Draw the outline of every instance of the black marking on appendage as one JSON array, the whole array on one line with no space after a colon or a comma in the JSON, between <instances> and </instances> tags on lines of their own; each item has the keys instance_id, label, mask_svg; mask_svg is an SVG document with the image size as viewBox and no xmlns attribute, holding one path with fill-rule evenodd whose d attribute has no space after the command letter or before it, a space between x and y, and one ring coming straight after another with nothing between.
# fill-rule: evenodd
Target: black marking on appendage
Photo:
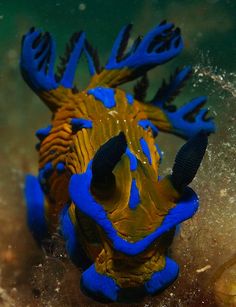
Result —
<instances>
[{"instance_id":1,"label":"black marking on appendage","mask_svg":"<svg viewBox=\"0 0 236 307\"><path fill-rule=\"evenodd\" d=\"M91 58L93 62L94 67L96 71L96 73L100 73L102 69L101 68L98 54L97 50L93 48L91 44L86 40L85 41L85 46L86 50Z\"/></svg>"},{"instance_id":2,"label":"black marking on appendage","mask_svg":"<svg viewBox=\"0 0 236 307\"><path fill-rule=\"evenodd\" d=\"M117 52L116 59L117 62L121 61L128 44L129 39L130 35L130 32L132 28L132 24L128 24L126 27L121 40L120 45Z\"/></svg>"},{"instance_id":3,"label":"black marking on appendage","mask_svg":"<svg viewBox=\"0 0 236 307\"><path fill-rule=\"evenodd\" d=\"M170 177L171 181L173 185L178 191L182 191L194 178L200 165L206 150L208 142L208 136L204 133L200 132L184 144L179 151L176 156L175 162L173 167L173 171Z\"/></svg>"},{"instance_id":4,"label":"black marking on appendage","mask_svg":"<svg viewBox=\"0 0 236 307\"><path fill-rule=\"evenodd\" d=\"M140 80L138 80L134 87L134 97L135 99L140 101L144 101L146 97L148 86L149 88L149 81L146 73L145 73Z\"/></svg>"},{"instance_id":5,"label":"black marking on appendage","mask_svg":"<svg viewBox=\"0 0 236 307\"><path fill-rule=\"evenodd\" d=\"M93 159L92 168L93 179L98 178L96 179L102 178L107 175L110 175L116 165L120 160L122 156L125 152L127 147L127 143L125 135L123 132L120 132L119 135L113 137L100 147L96 153Z\"/></svg>"},{"instance_id":6,"label":"black marking on appendage","mask_svg":"<svg viewBox=\"0 0 236 307\"><path fill-rule=\"evenodd\" d=\"M66 45L65 53L64 56L60 56L60 63L58 67L57 68L57 73L55 74L55 78L58 83L61 80L66 69L66 66L74 49L77 42L79 41L80 37L83 33L82 31L79 32L75 32L71 37L69 41Z\"/></svg>"},{"instance_id":7,"label":"black marking on appendage","mask_svg":"<svg viewBox=\"0 0 236 307\"><path fill-rule=\"evenodd\" d=\"M181 69L177 67L174 73L170 77L168 82L166 82L164 78L161 86L156 93L153 98L150 102L155 104L160 103L164 103L163 107L169 111L170 112L175 112L177 108L174 105L170 104L180 92L192 75L192 70L190 66L188 66Z\"/></svg>"}]
</instances>

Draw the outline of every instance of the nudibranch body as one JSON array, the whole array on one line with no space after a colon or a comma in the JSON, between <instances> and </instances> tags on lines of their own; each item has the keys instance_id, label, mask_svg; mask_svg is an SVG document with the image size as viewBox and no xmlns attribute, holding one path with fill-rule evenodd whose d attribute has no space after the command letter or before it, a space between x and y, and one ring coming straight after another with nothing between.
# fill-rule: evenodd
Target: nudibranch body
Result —
<instances>
[{"instance_id":1,"label":"nudibranch body","mask_svg":"<svg viewBox=\"0 0 236 307\"><path fill-rule=\"evenodd\" d=\"M23 77L27 83L52 111L52 124L37 131L39 158L39 172L38 177L27 175L25 188L28 222L31 231L37 241L41 244L58 230L65 239L67 252L74 263L83 269L81 284L84 291L95 298L116 301L121 301L136 295L154 294L164 289L175 280L178 274L178 266L166 253L173 239L176 226L194 215L198 206L198 198L192 189L186 186L192 181L202 160L207 144L207 135L213 132L215 128L212 119L206 119L207 110L201 107L206 103L206 97L198 97L178 109L171 103L191 73L190 66L176 71L168 83L164 83L150 102L145 101L145 96L148 85L147 71L170 60L179 54L183 47L180 30L170 23L162 22L142 38L138 38L125 54L131 27L127 26L122 29L113 46L110 58L104 68L100 69L96 52L86 40L84 33L75 33L72 37L65 56L61 60L59 75L54 75L55 45L50 33L42 34L40 30L31 29L23 38L20 66ZM158 172L162 154L155 140L159 130L175 134L188 140L177 154L172 174L161 179ZM74 85L74 78L77 63L82 53L86 56L92 77L86 90L78 91ZM141 77L135 86L133 94L128 93L117 86Z\"/></svg>"}]
</instances>

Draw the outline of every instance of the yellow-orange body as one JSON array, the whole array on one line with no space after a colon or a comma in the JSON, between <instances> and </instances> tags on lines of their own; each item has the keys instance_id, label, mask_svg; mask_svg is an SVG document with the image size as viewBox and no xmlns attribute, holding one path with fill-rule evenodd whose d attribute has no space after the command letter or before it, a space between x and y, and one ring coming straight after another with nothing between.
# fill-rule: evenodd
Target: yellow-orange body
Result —
<instances>
[{"instance_id":1,"label":"yellow-orange body","mask_svg":"<svg viewBox=\"0 0 236 307\"><path fill-rule=\"evenodd\" d=\"M163 182L158 182L158 168L160 157L157 151L151 129L145 130L137 124L139 120L148 118L145 104L135 100L133 105L129 105L124 91L116 88L115 93L116 107L109 109L85 91L73 95L71 90L60 88L56 90L41 95L47 101L60 101L62 106L54 115L51 132L42 142L39 152L39 169L51 161L54 167L59 162L65 162L67 172L59 175L55 170L49 180L49 193L47 197L47 219L50 225L51 231L55 231L59 223L58 215L62 208L69 200L68 187L71 174L84 173L90 161L101 145L119 132L124 131L129 148L139 161L137 171L130 173L129 157L124 156L114 172L116 178L117 188L112 200L101 201L109 217L120 236L131 242L137 241L151 233L159 226L167 213L176 203L179 196L167 180ZM83 245L89 256L95 261L98 271L102 272L108 269L111 275L115 274L118 284L129 287L133 284L142 284L144 280L149 279L154 267L160 268L164 266L163 254L166 248L165 244L161 249L161 242L156 242L156 249L149 250L134 259L120 254L113 253L109 243L99 246L90 244L82 237ZM128 206L132 178L135 178L143 201L136 210L130 210ZM93 129L84 128L74 134L70 122L72 118L85 118L93 121ZM155 110L155 118L160 128L166 129L170 127L163 112ZM139 141L141 137L145 139L150 150L152 163L150 166L147 158L142 151ZM137 277L135 270L133 275L129 273L129 279L122 278L121 258L125 258L123 262L125 265L123 273L124 275L139 263L140 271ZM79 231L80 221L76 221L75 214L75 207L72 203L70 210L70 214ZM94 234L100 229L90 223L90 229L86 231ZM130 281L132 275L134 280ZM121 276L117 275L118 270Z\"/></svg>"},{"instance_id":2,"label":"yellow-orange body","mask_svg":"<svg viewBox=\"0 0 236 307\"><path fill-rule=\"evenodd\" d=\"M187 186L192 180L199 166L207 145L206 135L214 131L214 123L209 119L205 119L206 110L201 108L205 103L206 97L198 97L179 109L170 104L192 72L189 66L178 70L171 77L169 83L164 83L150 102L145 102L145 96L148 85L146 72L157 65L163 64L179 54L183 47L180 30L170 23L163 21L143 38L138 38L125 55L124 51L129 37L130 25L123 28L117 38L106 66L101 70L95 51L85 39L84 33L74 33L66 51L66 56L62 58L58 76L54 74L55 52L55 44L49 33L42 35L40 31L33 28L24 36L22 44L21 73L27 83L45 103L53 113L50 127L39 129L36 133L40 141L38 145L39 155L39 178L29 175L26 180L26 195L28 224L36 240L41 244L59 229L65 240L68 253L73 262L84 269L81 279L81 284L88 294L114 301L120 300L129 288L145 294L154 294L162 290L175 280L178 274L178 265L168 257L167 253L174 236L176 226L193 215L197 211L198 201L196 194ZM172 174L160 179L159 168L161 153L155 141L158 130L175 134L190 140L177 156ZM74 87L74 79L77 63L83 51L86 55L91 75L90 81L86 89L79 92ZM133 80L142 77L135 85L133 97L117 86Z\"/></svg>"}]
</instances>

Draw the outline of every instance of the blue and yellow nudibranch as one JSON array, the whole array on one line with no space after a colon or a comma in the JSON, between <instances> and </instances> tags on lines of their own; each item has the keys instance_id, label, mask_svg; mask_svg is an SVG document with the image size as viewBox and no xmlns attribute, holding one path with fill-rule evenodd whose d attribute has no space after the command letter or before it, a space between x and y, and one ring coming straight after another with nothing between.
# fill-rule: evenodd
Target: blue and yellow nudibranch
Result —
<instances>
[{"instance_id":1,"label":"blue and yellow nudibranch","mask_svg":"<svg viewBox=\"0 0 236 307\"><path fill-rule=\"evenodd\" d=\"M207 111L203 106L206 102L206 97L197 97L178 109L172 102L191 74L191 67L178 68L168 82L164 82L151 101L146 101L145 96L148 86L147 71L170 60L179 54L183 48L180 29L164 20L142 38L139 37L127 48L131 25L125 26L118 35L111 52L110 58L104 68L100 67L96 51L87 41L83 32L74 33L68 45L57 74L53 74L56 57L54 41L50 34L33 28L23 37L20 67L23 78L30 87L46 104L52 112L52 120L50 125L35 132L39 142L36 147L39 152L39 173L37 177L30 175L26 177L25 190L29 228L37 242L42 245L53 233L58 232L63 236L69 256L76 265L82 268L81 285L84 291L96 299L104 299L110 301L123 301L138 294L145 295L153 295L164 289L176 279L179 269L177 263L168 257L168 249L173 239L176 226L193 216L198 207L198 197L188 185L193 180L206 150L208 137L215 129L213 120L206 117ZM161 179L158 173L159 164L161 160L161 152L155 140L159 130L177 135L187 140L178 153L171 174ZM90 81L86 89L78 91L74 84L75 70L82 53L86 56L91 77ZM135 85L133 95L117 87L136 78L140 78Z\"/></svg>"}]
</instances>

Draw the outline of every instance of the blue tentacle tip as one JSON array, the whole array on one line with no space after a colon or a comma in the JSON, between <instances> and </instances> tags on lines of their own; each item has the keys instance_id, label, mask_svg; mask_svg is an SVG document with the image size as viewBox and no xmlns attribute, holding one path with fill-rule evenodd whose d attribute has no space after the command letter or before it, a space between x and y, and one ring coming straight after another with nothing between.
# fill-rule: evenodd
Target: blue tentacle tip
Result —
<instances>
[{"instance_id":1,"label":"blue tentacle tip","mask_svg":"<svg viewBox=\"0 0 236 307\"><path fill-rule=\"evenodd\" d=\"M72 130L74 133L84 128L92 128L92 121L87 119L81 118L72 118L70 122L72 127Z\"/></svg>"},{"instance_id":2,"label":"blue tentacle tip","mask_svg":"<svg viewBox=\"0 0 236 307\"><path fill-rule=\"evenodd\" d=\"M128 104L133 105L134 101L134 99L133 95L132 95L128 93L127 92L126 97Z\"/></svg>"},{"instance_id":3,"label":"blue tentacle tip","mask_svg":"<svg viewBox=\"0 0 236 307\"><path fill-rule=\"evenodd\" d=\"M49 135L49 134L52 128L52 125L48 125L47 127L38 129L35 134L41 142L42 141Z\"/></svg>"},{"instance_id":4,"label":"blue tentacle tip","mask_svg":"<svg viewBox=\"0 0 236 307\"><path fill-rule=\"evenodd\" d=\"M142 119L144 120L139 120L138 125L142 127L144 130L148 130L146 129L151 128L153 135L153 137L156 137L158 134L158 130L156 126L149 120L147 119Z\"/></svg>"},{"instance_id":5,"label":"blue tentacle tip","mask_svg":"<svg viewBox=\"0 0 236 307\"><path fill-rule=\"evenodd\" d=\"M59 174L63 173L66 169L65 164L63 162L59 162L58 164L57 162L56 169Z\"/></svg>"}]
</instances>

